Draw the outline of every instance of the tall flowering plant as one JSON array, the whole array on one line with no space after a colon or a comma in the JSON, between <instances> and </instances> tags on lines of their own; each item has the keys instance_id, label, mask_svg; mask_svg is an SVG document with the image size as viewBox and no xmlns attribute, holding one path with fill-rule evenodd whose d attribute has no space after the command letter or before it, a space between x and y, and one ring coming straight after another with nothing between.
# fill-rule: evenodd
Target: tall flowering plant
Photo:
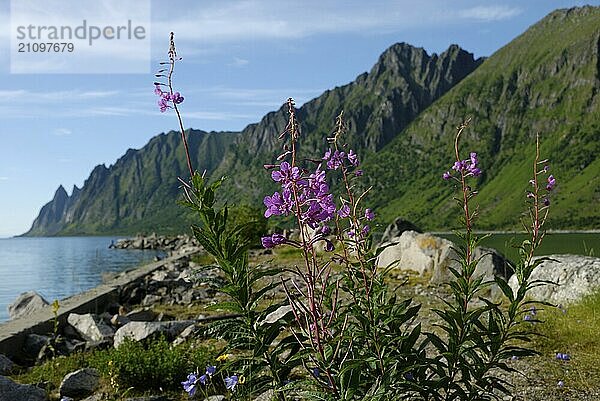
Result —
<instances>
[{"instance_id":1,"label":"tall flowering plant","mask_svg":"<svg viewBox=\"0 0 600 401\"><path fill-rule=\"evenodd\" d=\"M297 323L294 335L304 351L298 355L319 390L317 393L304 393L319 399L326 397L348 400L358 397L389 395L389 389L409 388L408 381L403 375L417 370L419 352L414 349L420 333L419 325L408 331L408 323L418 312L419 306L410 306L411 300L397 302L396 297L388 295L383 279L385 272L378 271L376 260L379 251L373 251L369 225L376 216L372 210L362 206L361 201L369 191L359 192L356 181L362 174L358 155L351 149L346 150L341 141L345 128L342 112L336 119L336 130L328 140L330 145L320 160L308 160L310 169L299 163L296 150L300 133L293 100L288 99L289 123L279 139L287 140L276 164L266 166L271 172L271 178L282 187L264 199L265 217L280 216L293 216L299 233L298 239L290 239L276 233L261 240L267 249L284 244L302 250L304 265L294 269L292 278L284 281L284 286ZM337 175L342 185L342 192L337 205L330 190L328 175ZM323 248L329 256L321 257L318 248Z\"/></svg>"},{"instance_id":2,"label":"tall flowering plant","mask_svg":"<svg viewBox=\"0 0 600 401\"><path fill-rule=\"evenodd\" d=\"M193 234L200 244L214 258L214 263L199 270L216 268L221 272L222 278L207 281L227 299L212 307L229 313L229 317L209 325L205 329L206 335L227 340L223 356L235 352L236 357L229 360L220 368L219 375L224 377L224 387L237 397L253 398L267 390L282 388L296 363L289 360L297 351L298 345L280 334L292 318L284 314L274 319L272 313L285 306L285 302L267 301L267 295L280 284L274 277L282 272L277 268L251 267L248 261L248 249L253 237L252 222L241 224L231 221L228 204L221 205L218 199L218 191L225 177L210 184L203 174L198 174L193 168L179 106L184 100L179 92L174 91L173 76L176 63L182 59L176 53L173 32L170 36L169 61L163 62L156 76L167 82L155 82L155 94L159 96L158 106L162 113L171 108L175 111L180 128L190 175L190 180L179 178L184 195L182 203L194 212L198 220L192 227ZM208 395L209 378L215 377L216 368L210 365L203 376L192 372L181 384L191 397L200 389L200 393ZM284 399L283 393L278 393L277 398ZM224 376L223 371L232 373ZM220 357L216 360L226 360Z\"/></svg>"},{"instance_id":3,"label":"tall flowering plant","mask_svg":"<svg viewBox=\"0 0 600 401\"><path fill-rule=\"evenodd\" d=\"M541 303L527 299L528 290L547 282L530 279L532 272L545 258L533 259L535 250L541 243L544 234L542 229L549 211L549 196L557 182L552 175L547 177L547 183L542 190L541 179L550 170L546 160L540 160L539 139L536 139L536 148L532 171L531 190L527 192L529 223L523 224L532 238L523 242L520 248L521 258L513 267L519 286L514 292L505 278L497 276L491 281L485 281L483 276L475 272L480 260L473 257L473 251L483 238L473 234L473 224L477 216L477 209L472 206L472 201L477 195L473 181L482 174L476 152L472 152L468 159L461 159L459 143L461 135L468 126L468 121L458 127L455 139L455 161L451 169L441 175L444 180L457 182L460 194L456 199L462 211L461 221L466 231L457 233L463 244L456 250L459 256L460 269L451 269L455 279L449 283L453 301L445 301L445 308L433 310L443 320L439 326L445 334L427 333L428 340L435 348L439 356L432 359L427 379L432 385L420 391L424 398L435 400L479 400L496 399L498 393L510 394L509 384L497 372L515 370L505 361L515 358L534 355L536 351L523 347L535 333L530 329L531 318L525 319L533 304ZM494 284L499 287L505 298L496 303L481 296L481 290Z\"/></svg>"}]
</instances>

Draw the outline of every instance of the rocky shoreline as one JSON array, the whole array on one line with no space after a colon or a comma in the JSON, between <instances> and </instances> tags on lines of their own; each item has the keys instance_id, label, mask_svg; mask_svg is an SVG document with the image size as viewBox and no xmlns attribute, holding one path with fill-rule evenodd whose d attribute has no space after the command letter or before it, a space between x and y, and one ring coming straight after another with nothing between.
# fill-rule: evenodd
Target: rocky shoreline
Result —
<instances>
[{"instance_id":1,"label":"rocky shoreline","mask_svg":"<svg viewBox=\"0 0 600 401\"><path fill-rule=\"evenodd\" d=\"M191 257L204 252L190 236L164 237L153 235L118 241L113 247L121 249L161 249L168 252L169 257L156 263L153 268L130 279L131 272L120 273L113 279L116 284L114 293L100 310L64 313L59 320L58 337L51 335L51 331L21 333L24 337L21 348L13 349L9 359L0 352L0 401L47 400L45 392L41 393L32 386L18 384L3 376L10 375L16 363L22 366L30 366L47 359L56 352L61 355L109 347L118 347L127 337L137 341L163 336L174 344L181 343L197 334L206 322L229 316L193 314L182 319L165 312L155 312L156 305L181 307L212 303L217 295L205 282L220 279L216 269L197 271L199 266ZM409 271L429 280L412 289L436 294L436 286L445 279L454 256L451 251L452 242L429 234L404 231L387 238L393 243L382 256L382 266L393 260L397 261L397 272ZM555 302L563 294L574 294L568 285L578 285L578 296L600 284L600 258L557 255L552 257L562 262L559 267L553 264L539 270L543 275L550 276L557 271L555 276L546 278L564 284L560 291L540 294ZM101 399L98 393L98 373L87 369L66 376L59 390L60 395L80 400L83 396L73 394L85 394L88 401ZM488 253L482 264L482 275L501 274L507 277L506 261L492 250L482 250L482 255ZM34 294L25 299L20 299L12 313L30 315L40 308L46 308ZM552 400L544 387L537 398L524 391L518 391L514 400ZM527 378L517 375L510 379L518 386L527 386ZM519 368L526 372L534 368L519 361ZM2 397L10 388L11 398ZM591 400L596 398L584 397L576 399ZM24 394L20 399L16 394Z\"/></svg>"}]
</instances>

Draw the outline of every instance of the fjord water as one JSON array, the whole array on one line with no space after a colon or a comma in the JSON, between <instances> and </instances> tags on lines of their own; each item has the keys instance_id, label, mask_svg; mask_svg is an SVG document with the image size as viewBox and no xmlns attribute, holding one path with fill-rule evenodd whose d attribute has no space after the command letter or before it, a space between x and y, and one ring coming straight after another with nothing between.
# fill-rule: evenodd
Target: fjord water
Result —
<instances>
[{"instance_id":1,"label":"fjord water","mask_svg":"<svg viewBox=\"0 0 600 401\"><path fill-rule=\"evenodd\" d=\"M161 252L146 250L128 250L108 249L112 241L116 241L117 237L21 237L15 238L0 239L0 322L9 319L7 308L20 293L31 290L37 291L49 302L67 297L94 287L102 282L103 275L123 271L152 261Z\"/></svg>"}]
</instances>

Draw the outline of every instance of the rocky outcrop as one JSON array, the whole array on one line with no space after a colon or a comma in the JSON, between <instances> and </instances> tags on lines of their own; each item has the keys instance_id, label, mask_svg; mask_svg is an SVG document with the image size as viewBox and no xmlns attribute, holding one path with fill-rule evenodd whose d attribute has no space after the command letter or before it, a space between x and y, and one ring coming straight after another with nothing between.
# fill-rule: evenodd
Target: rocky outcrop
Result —
<instances>
[{"instance_id":1,"label":"rocky outcrop","mask_svg":"<svg viewBox=\"0 0 600 401\"><path fill-rule=\"evenodd\" d=\"M0 376L0 401L47 401L46 391L32 385L25 385L19 384L4 376Z\"/></svg>"},{"instance_id":2,"label":"rocky outcrop","mask_svg":"<svg viewBox=\"0 0 600 401\"><path fill-rule=\"evenodd\" d=\"M392 242L395 238L399 238L403 232L408 231L413 231L419 233L423 232L416 225L409 221L401 217L397 217L392 223L387 226L381 239L381 243L387 243Z\"/></svg>"},{"instance_id":3,"label":"rocky outcrop","mask_svg":"<svg viewBox=\"0 0 600 401\"><path fill-rule=\"evenodd\" d=\"M398 269L415 271L421 275L430 277L430 284L442 284L450 281L453 276L449 268L460 270L457 252L453 249L457 246L450 241L427 233L418 233L414 231L404 231L399 238L393 238L394 244L386 247L379 256L377 262L378 266L383 267L393 266ZM475 276L483 276L487 280L491 280L495 276L501 276L508 279L512 273L504 257L493 249L479 247L474 250L473 258L481 258L475 271Z\"/></svg>"},{"instance_id":4,"label":"rocky outcrop","mask_svg":"<svg viewBox=\"0 0 600 401\"><path fill-rule=\"evenodd\" d=\"M1 376L10 375L14 367L14 364L11 359L2 354L0 354L0 374Z\"/></svg>"},{"instance_id":5,"label":"rocky outcrop","mask_svg":"<svg viewBox=\"0 0 600 401\"><path fill-rule=\"evenodd\" d=\"M172 341L184 330L195 323L194 321L169 321L167 322L131 322L118 329L114 338L114 347L117 348L127 339L135 341L142 341L159 335L163 335Z\"/></svg>"},{"instance_id":6,"label":"rocky outcrop","mask_svg":"<svg viewBox=\"0 0 600 401\"><path fill-rule=\"evenodd\" d=\"M534 269L530 280L542 280L549 281L556 284L548 284L534 288L527 294L533 299L558 304L563 304L575 302L592 293L600 289L600 258L586 256L572 255L548 255L543 258L549 258ZM516 277L511 277L509 284L514 291L518 286Z\"/></svg>"},{"instance_id":7,"label":"rocky outcrop","mask_svg":"<svg viewBox=\"0 0 600 401\"><path fill-rule=\"evenodd\" d=\"M50 304L40 295L34 291L31 291L20 294L15 301L8 306L8 310L10 318L13 319L23 316L27 315L38 309Z\"/></svg>"}]
</instances>

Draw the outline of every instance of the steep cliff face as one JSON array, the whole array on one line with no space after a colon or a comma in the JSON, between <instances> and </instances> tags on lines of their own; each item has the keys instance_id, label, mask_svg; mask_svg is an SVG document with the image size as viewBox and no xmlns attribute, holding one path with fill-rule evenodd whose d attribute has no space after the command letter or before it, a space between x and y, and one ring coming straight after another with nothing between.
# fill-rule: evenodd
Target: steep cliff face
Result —
<instances>
[{"instance_id":1,"label":"steep cliff face","mask_svg":"<svg viewBox=\"0 0 600 401\"><path fill-rule=\"evenodd\" d=\"M370 159L365 167L372 179L374 200L387 218L401 215L428 228L451 226L455 224L456 209L451 198L452 186L441 183L440 176L452 163L452 150L455 127L466 118L471 118L471 123L463 138L463 152L478 151L485 172L479 183L480 227L520 228L518 217L523 209L530 167L533 161L535 134L540 133L542 155L551 159L552 172L561 181L552 205L552 228L600 227L600 208L592 206L600 203L600 83L599 76L600 8L595 6L555 11L486 60L481 66L426 110L386 147Z\"/></svg>"},{"instance_id":2,"label":"steep cliff face","mask_svg":"<svg viewBox=\"0 0 600 401\"><path fill-rule=\"evenodd\" d=\"M82 189L75 187L70 198L61 186L53 200L43 207L31 230L24 235L53 235L119 233L129 234L143 231L180 232L188 228L182 215L186 212L175 204L180 194L177 176L189 176L179 133L174 132L156 136L140 150L129 149L113 166L100 165L94 168ZM221 160L224 151L233 140L235 133L210 133L194 130L187 131L193 164L200 170L206 170L210 173Z\"/></svg>"}]
</instances>

